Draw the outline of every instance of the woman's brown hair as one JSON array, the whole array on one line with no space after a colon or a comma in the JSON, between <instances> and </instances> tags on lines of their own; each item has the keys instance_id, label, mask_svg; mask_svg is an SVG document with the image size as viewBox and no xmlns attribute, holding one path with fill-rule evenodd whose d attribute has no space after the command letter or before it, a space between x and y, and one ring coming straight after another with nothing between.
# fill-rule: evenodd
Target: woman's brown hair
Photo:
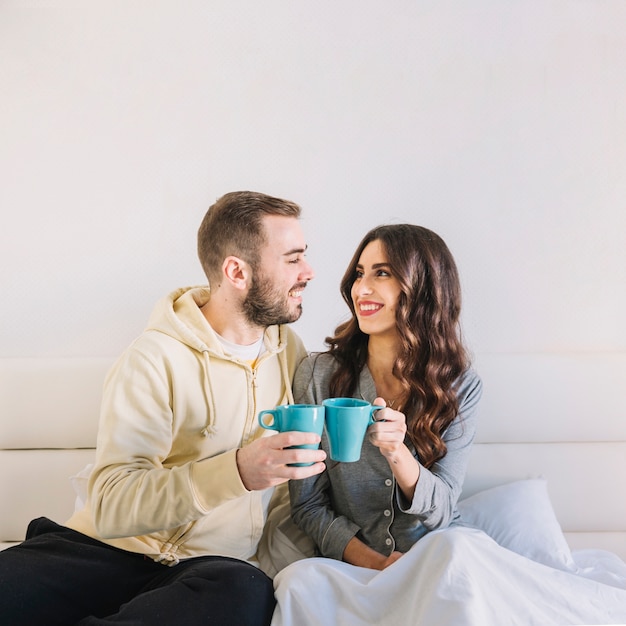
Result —
<instances>
[{"instance_id":1,"label":"woman's brown hair","mask_svg":"<svg viewBox=\"0 0 626 626\"><path fill-rule=\"evenodd\" d=\"M424 227L408 224L378 226L368 232L359 245L341 282L341 293L352 313L351 319L337 327L334 336L325 339L339 365L330 382L330 395L338 397L351 395L356 391L359 375L367 360L368 336L359 329L351 294L352 286L357 277L356 266L365 247L372 241L380 241L385 251L392 275L399 281L401 288L396 316L400 342L400 349L392 372L401 382L404 389L404 399L400 408L406 414L408 435L423 466L429 467L446 454L446 445L441 437L459 411L455 383L469 365L468 355L462 343L460 331L461 288L456 264L445 242L435 233Z\"/></svg>"}]
</instances>

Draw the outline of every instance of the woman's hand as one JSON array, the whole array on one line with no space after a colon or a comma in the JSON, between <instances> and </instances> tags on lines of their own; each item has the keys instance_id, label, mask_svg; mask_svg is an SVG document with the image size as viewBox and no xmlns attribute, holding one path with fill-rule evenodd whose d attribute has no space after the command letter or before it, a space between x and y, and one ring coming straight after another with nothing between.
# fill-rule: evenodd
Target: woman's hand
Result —
<instances>
[{"instance_id":1,"label":"woman's hand","mask_svg":"<svg viewBox=\"0 0 626 626\"><path fill-rule=\"evenodd\" d=\"M392 552L388 557L371 548L356 537L352 537L347 544L343 554L343 560L353 565L364 567L371 569L382 570L388 567L404 554L397 551Z\"/></svg>"},{"instance_id":2,"label":"woman's hand","mask_svg":"<svg viewBox=\"0 0 626 626\"><path fill-rule=\"evenodd\" d=\"M415 490L420 474L420 465L404 442L407 429L405 414L387 407L375 412L376 422L369 427L368 434L370 442L378 448L389 464L400 490L408 502L412 502ZM378 406L385 406L384 398L375 398L374 404Z\"/></svg>"},{"instance_id":3,"label":"woman's hand","mask_svg":"<svg viewBox=\"0 0 626 626\"><path fill-rule=\"evenodd\" d=\"M384 569L388 567L397 561L403 554L403 553L398 551L394 551L389 557L387 557L383 564L381 569Z\"/></svg>"},{"instance_id":4,"label":"woman's hand","mask_svg":"<svg viewBox=\"0 0 626 626\"><path fill-rule=\"evenodd\" d=\"M389 459L393 458L404 445L404 441L407 429L405 415L388 407L374 412L375 423L368 428L368 436L371 443L380 449L382 455ZM381 398L376 398L373 405L380 406L385 406L385 401Z\"/></svg>"}]
</instances>

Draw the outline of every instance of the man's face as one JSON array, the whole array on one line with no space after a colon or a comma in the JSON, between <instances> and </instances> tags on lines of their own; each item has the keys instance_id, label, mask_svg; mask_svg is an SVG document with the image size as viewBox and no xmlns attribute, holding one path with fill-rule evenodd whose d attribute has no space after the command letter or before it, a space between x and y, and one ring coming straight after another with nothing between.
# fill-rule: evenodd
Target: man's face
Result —
<instances>
[{"instance_id":1,"label":"man's face","mask_svg":"<svg viewBox=\"0 0 626 626\"><path fill-rule=\"evenodd\" d=\"M259 265L252 278L252 284L243 303L243 309L248 319L252 324L263 327L276 324L290 323L296 321L302 313L302 293L308 281L314 277L314 272L305 257L306 244L299 222L296 218L271 215L263 218L267 242L260 252Z\"/></svg>"}]
</instances>

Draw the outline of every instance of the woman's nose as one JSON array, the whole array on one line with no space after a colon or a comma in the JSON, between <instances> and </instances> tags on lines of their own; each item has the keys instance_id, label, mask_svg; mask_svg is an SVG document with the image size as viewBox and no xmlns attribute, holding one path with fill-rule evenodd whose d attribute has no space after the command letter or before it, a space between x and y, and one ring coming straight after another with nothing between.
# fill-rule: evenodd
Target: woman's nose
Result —
<instances>
[{"instance_id":1,"label":"woman's nose","mask_svg":"<svg viewBox=\"0 0 626 626\"><path fill-rule=\"evenodd\" d=\"M372 290L370 282L366 278L362 277L357 280L353 286L354 292L355 293L360 296L370 294Z\"/></svg>"}]
</instances>

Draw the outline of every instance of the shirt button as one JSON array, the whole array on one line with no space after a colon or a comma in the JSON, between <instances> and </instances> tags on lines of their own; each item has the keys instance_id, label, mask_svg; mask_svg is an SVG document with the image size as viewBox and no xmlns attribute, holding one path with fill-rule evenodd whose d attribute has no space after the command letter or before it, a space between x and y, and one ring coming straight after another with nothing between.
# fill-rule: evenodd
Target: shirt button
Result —
<instances>
[{"instance_id":1,"label":"shirt button","mask_svg":"<svg viewBox=\"0 0 626 626\"><path fill-rule=\"evenodd\" d=\"M387 486L391 486L392 484L392 480L390 479L386 479L385 481L385 485Z\"/></svg>"},{"instance_id":2,"label":"shirt button","mask_svg":"<svg viewBox=\"0 0 626 626\"><path fill-rule=\"evenodd\" d=\"M390 545L392 544L392 540L389 538L388 537L385 541L386 545Z\"/></svg>"},{"instance_id":3,"label":"shirt button","mask_svg":"<svg viewBox=\"0 0 626 626\"><path fill-rule=\"evenodd\" d=\"M384 510L384 516L389 517L391 515L391 511L389 510Z\"/></svg>"}]
</instances>

